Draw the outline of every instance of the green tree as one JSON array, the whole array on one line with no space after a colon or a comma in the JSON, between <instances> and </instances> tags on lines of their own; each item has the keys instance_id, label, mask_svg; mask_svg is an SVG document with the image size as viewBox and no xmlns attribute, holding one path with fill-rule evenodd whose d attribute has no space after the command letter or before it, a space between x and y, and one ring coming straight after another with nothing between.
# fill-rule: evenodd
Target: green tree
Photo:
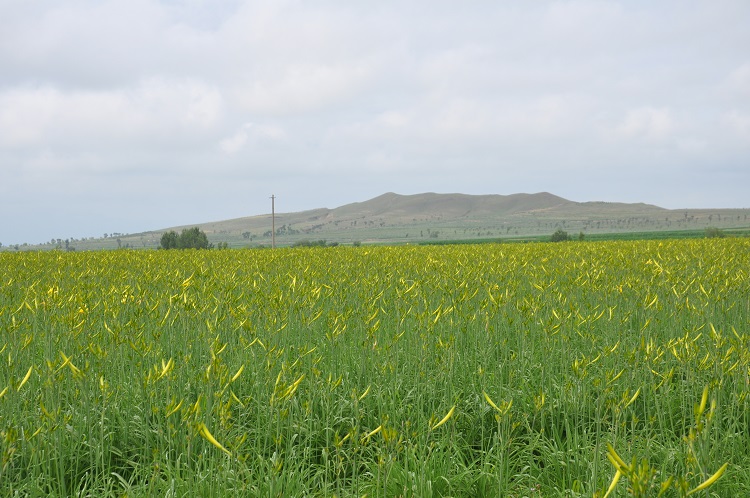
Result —
<instances>
[{"instance_id":1,"label":"green tree","mask_svg":"<svg viewBox=\"0 0 750 498\"><path fill-rule=\"evenodd\" d=\"M178 247L182 249L207 249L211 248L206 234L197 227L183 230L179 237L178 243Z\"/></svg>"},{"instance_id":2,"label":"green tree","mask_svg":"<svg viewBox=\"0 0 750 498\"><path fill-rule=\"evenodd\" d=\"M197 227L187 229L183 229L179 235L173 230L164 233L160 240L160 247L163 249L209 249L213 247L209 242L206 234Z\"/></svg>"},{"instance_id":3,"label":"green tree","mask_svg":"<svg viewBox=\"0 0 750 498\"><path fill-rule=\"evenodd\" d=\"M570 238L567 232L561 229L559 229L555 231L551 237L551 241L554 242L568 241Z\"/></svg>"},{"instance_id":4,"label":"green tree","mask_svg":"<svg viewBox=\"0 0 750 498\"><path fill-rule=\"evenodd\" d=\"M178 248L178 234L174 231L168 231L170 232L165 232L162 236L160 240L160 247L163 249L174 249Z\"/></svg>"}]
</instances>

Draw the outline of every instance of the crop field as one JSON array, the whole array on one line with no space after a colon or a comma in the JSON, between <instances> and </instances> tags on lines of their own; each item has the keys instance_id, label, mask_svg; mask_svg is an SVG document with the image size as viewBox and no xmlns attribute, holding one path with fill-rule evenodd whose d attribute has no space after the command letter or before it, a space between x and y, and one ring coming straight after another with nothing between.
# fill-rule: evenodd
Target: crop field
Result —
<instances>
[{"instance_id":1,"label":"crop field","mask_svg":"<svg viewBox=\"0 0 750 498\"><path fill-rule=\"evenodd\" d=\"M268 250L52 252L0 253L0 496L178 496L499 497L750 496L750 239L727 238L706 240L543 243L503 245L302 248Z\"/></svg>"}]
</instances>

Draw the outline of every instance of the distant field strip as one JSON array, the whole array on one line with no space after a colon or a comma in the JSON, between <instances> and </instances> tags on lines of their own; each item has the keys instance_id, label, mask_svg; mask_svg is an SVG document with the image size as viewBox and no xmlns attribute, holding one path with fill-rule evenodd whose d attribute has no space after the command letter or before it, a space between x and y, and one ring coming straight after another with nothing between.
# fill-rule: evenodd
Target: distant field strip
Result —
<instances>
[{"instance_id":1,"label":"distant field strip","mask_svg":"<svg viewBox=\"0 0 750 498\"><path fill-rule=\"evenodd\" d=\"M637 496L637 489L676 497L707 490L715 496L747 496L750 480L750 242L744 237L706 240L597 242L206 251L144 251L0 253L0 496L567 496Z\"/></svg>"}]
</instances>

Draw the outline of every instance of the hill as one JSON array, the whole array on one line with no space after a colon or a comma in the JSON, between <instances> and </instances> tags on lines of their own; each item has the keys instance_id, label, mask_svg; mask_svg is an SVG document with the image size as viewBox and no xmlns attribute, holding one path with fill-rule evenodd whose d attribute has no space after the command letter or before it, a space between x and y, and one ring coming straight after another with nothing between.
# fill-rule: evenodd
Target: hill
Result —
<instances>
[{"instance_id":1,"label":"hill","mask_svg":"<svg viewBox=\"0 0 750 498\"><path fill-rule=\"evenodd\" d=\"M635 232L667 232L686 230L702 230L710 226L725 229L750 226L750 209L693 209L669 210L654 205L638 203L576 202L545 192L531 194L481 195L426 193L411 195L387 193L366 201L353 203L331 209L322 208L290 213L276 213L276 245L283 246L306 241L324 240L337 243L418 243L457 240L508 239L548 235L560 228L574 235L582 232L587 235L607 233L621 234ZM271 213L227 220L99 239L73 241L77 250L125 247L158 247L162 232L198 226L207 234L211 243L228 242L231 247L271 245Z\"/></svg>"}]
</instances>

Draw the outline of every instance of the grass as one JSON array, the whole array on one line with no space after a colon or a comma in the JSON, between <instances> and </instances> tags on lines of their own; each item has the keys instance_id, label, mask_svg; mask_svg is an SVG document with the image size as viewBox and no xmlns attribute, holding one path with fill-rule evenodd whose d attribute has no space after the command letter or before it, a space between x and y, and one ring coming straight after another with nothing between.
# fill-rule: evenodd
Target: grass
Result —
<instances>
[{"instance_id":1,"label":"grass","mask_svg":"<svg viewBox=\"0 0 750 498\"><path fill-rule=\"evenodd\" d=\"M750 408L749 404L750 242L746 239L587 242L560 244L305 248L264 251L141 251L0 254L0 430L2 455L0 494L8 496L508 496L603 496L617 471L607 458L609 443L629 466L611 496L626 496L636 481L653 494L672 475L667 496L680 496L700 485L728 461L726 473L705 492L721 496L741 496L747 489L742 477L750 461Z\"/></svg>"}]
</instances>

